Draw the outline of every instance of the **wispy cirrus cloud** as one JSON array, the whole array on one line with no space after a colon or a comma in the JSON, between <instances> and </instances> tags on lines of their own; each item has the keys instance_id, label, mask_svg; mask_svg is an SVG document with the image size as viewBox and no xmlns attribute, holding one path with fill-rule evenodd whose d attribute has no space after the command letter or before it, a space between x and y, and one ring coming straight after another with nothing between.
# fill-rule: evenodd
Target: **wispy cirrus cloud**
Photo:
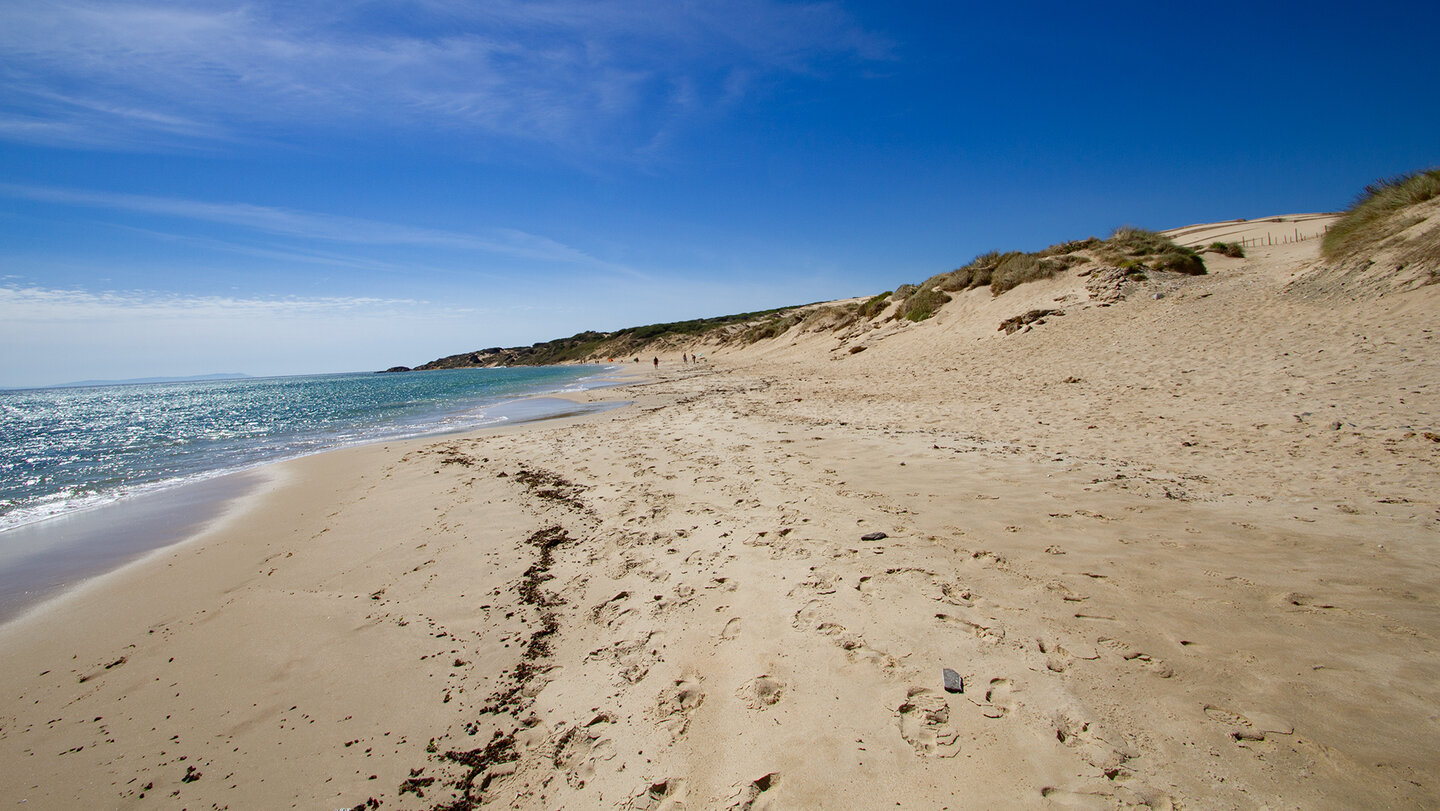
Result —
<instances>
[{"instance_id":1,"label":"wispy cirrus cloud","mask_svg":"<svg viewBox=\"0 0 1440 811\"><path fill-rule=\"evenodd\" d=\"M374 317L392 321L410 312L417 319L468 315L474 311L465 308L443 307L423 300L370 297L269 297L196 296L145 290L91 291L30 286L0 285L0 309L12 325L23 325L28 322L52 325L70 322L91 325L119 320L130 321L158 320L212 323L218 320L242 322L264 322L298 318L335 317Z\"/></svg>"},{"instance_id":2,"label":"wispy cirrus cloud","mask_svg":"<svg viewBox=\"0 0 1440 811\"><path fill-rule=\"evenodd\" d=\"M626 266L600 259L546 237L508 228L490 228L474 234L245 203L203 201L112 192L0 183L0 196L61 205L87 207L214 223L269 235L310 242L317 241L355 245L395 245L462 250L514 258L601 270L633 277L644 277L640 272Z\"/></svg>"},{"instance_id":3,"label":"wispy cirrus cloud","mask_svg":"<svg viewBox=\"0 0 1440 811\"><path fill-rule=\"evenodd\" d=\"M10 3L0 9L0 137L78 144L160 148L227 139L285 137L299 131L338 132L357 126L418 133L428 130L611 151L643 148L676 120L741 99L755 77L814 72L835 58L870 60L884 57L887 44L862 30L837 3L746 0L724 3L677 3L670 0L503 0L481 3L435 0L291 3L229 0L65 0L53 3Z\"/></svg>"}]
</instances>

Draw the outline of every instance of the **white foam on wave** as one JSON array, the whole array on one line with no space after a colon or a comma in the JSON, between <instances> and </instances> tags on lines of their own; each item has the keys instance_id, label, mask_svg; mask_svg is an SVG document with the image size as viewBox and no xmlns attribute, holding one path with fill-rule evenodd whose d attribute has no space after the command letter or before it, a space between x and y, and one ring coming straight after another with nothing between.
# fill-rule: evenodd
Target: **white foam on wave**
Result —
<instances>
[{"instance_id":1,"label":"white foam on wave","mask_svg":"<svg viewBox=\"0 0 1440 811\"><path fill-rule=\"evenodd\" d=\"M88 490L80 493L56 493L43 496L31 503L16 507L0 515L0 533L51 519L63 517L109 505L136 497L255 468L263 462L248 465L200 472L186 476L136 484L105 491Z\"/></svg>"},{"instance_id":2,"label":"white foam on wave","mask_svg":"<svg viewBox=\"0 0 1440 811\"><path fill-rule=\"evenodd\" d=\"M622 367L606 366L595 374L515 396L490 399L462 410L434 413L413 419L365 425L352 425L330 433L311 432L292 437L269 447L264 445L236 451L238 457L218 461L220 465L214 469L194 471L153 481L131 483L105 490L65 491L37 496L33 499L0 502L0 532L99 508L137 497L338 448L389 441L397 441L481 429L509 423L515 420L544 419L547 411L561 412L573 408L573 402L547 407L535 402L548 394L567 393L614 385L604 372ZM515 403L530 401L533 408L516 408Z\"/></svg>"},{"instance_id":3,"label":"white foam on wave","mask_svg":"<svg viewBox=\"0 0 1440 811\"><path fill-rule=\"evenodd\" d=\"M130 499L224 476L254 470L260 467L342 448L389 441L400 441L490 427L510 421L508 416L491 414L490 410L505 404L497 401L462 416L450 416L407 424L399 423L381 424L365 429L336 433L324 440L311 439L299 447L281 448L252 461L151 482L143 482L100 492L92 491L47 494L30 503L15 507L0 515L0 532L95 509Z\"/></svg>"}]
</instances>

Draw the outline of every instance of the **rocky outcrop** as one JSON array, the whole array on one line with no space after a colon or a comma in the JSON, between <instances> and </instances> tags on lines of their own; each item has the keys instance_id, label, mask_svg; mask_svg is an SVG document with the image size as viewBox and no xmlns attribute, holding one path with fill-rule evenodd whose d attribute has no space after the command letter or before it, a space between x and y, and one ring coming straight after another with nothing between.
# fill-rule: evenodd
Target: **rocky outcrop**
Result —
<instances>
[{"instance_id":1,"label":"rocky outcrop","mask_svg":"<svg viewBox=\"0 0 1440 811\"><path fill-rule=\"evenodd\" d=\"M1043 324L1045 318L1053 316L1064 316L1064 311L1056 309L1034 309L1022 314L1006 319L1001 323L997 331L1002 330L1008 335L1034 324Z\"/></svg>"}]
</instances>

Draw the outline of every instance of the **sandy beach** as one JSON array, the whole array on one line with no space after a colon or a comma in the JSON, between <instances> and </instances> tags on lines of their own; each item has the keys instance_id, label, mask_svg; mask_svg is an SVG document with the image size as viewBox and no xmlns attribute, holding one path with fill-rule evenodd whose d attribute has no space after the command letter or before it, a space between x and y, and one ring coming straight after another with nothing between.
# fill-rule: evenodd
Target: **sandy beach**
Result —
<instances>
[{"instance_id":1,"label":"sandy beach","mask_svg":"<svg viewBox=\"0 0 1440 811\"><path fill-rule=\"evenodd\" d=\"M1412 808L1440 806L1440 382L1440 286L1361 296L1311 276L1318 239L1251 247L1246 258L1205 257L1211 274L1111 286L1068 275L992 296L987 289L964 292L927 322L884 321L841 346L834 333L801 329L746 347L692 344L634 370L634 385L575 395L633 405L513 428L339 450L265 468L266 483L206 530L0 628L0 798L23 808L1064 808ZM1176 229L1182 243L1318 232L1327 219L1311 216ZM996 328L1008 317L1039 308L1061 310L1011 335ZM704 364L681 364L680 351L705 353Z\"/></svg>"}]
</instances>

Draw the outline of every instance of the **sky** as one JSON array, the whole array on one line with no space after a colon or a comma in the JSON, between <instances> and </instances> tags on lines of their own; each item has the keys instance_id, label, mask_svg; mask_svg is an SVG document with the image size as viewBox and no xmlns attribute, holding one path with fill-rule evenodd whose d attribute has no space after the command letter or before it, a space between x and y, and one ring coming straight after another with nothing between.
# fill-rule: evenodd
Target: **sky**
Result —
<instances>
[{"instance_id":1,"label":"sky","mask_svg":"<svg viewBox=\"0 0 1440 811\"><path fill-rule=\"evenodd\" d=\"M290 0L0 0L0 388L219 371L264 375L373 370L491 346L526 344L580 333L872 294L949 270L988 250L1030 250L1131 225L1159 229L1226 219L1342 209L1367 182L1439 164L1440 3L1356 3L793 2L777 0Z\"/></svg>"}]
</instances>

